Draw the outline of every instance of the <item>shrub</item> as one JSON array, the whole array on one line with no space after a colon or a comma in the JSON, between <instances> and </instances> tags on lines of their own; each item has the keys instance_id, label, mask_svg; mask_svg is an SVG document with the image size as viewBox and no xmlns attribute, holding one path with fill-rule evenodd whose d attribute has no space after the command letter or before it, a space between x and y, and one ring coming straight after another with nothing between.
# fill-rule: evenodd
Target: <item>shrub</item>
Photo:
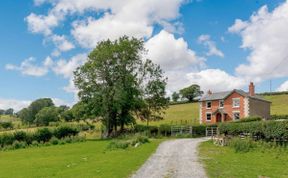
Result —
<instances>
[{"instance_id":1,"label":"shrub","mask_svg":"<svg viewBox=\"0 0 288 178\"><path fill-rule=\"evenodd\" d=\"M196 126L193 126L192 129L192 135L197 137L206 136L206 126L204 125L200 125Z\"/></svg>"},{"instance_id":2,"label":"shrub","mask_svg":"<svg viewBox=\"0 0 288 178\"><path fill-rule=\"evenodd\" d=\"M15 139L14 138L13 134L6 134L6 133L0 136L1 137L0 142L1 140L1 146L3 147L7 145L12 145Z\"/></svg>"},{"instance_id":3,"label":"shrub","mask_svg":"<svg viewBox=\"0 0 288 178\"><path fill-rule=\"evenodd\" d=\"M17 149L23 148L27 147L27 143L22 141L15 140L12 145L12 148Z\"/></svg>"},{"instance_id":4,"label":"shrub","mask_svg":"<svg viewBox=\"0 0 288 178\"><path fill-rule=\"evenodd\" d=\"M79 132L80 131L76 128L67 126L63 126L56 128L54 131L55 138L56 136L59 139L66 137L74 136L78 134Z\"/></svg>"},{"instance_id":5,"label":"shrub","mask_svg":"<svg viewBox=\"0 0 288 178\"><path fill-rule=\"evenodd\" d=\"M114 140L112 141L111 141L107 147L107 149L111 150L118 149L124 149L128 148L129 144L129 142L121 140Z\"/></svg>"},{"instance_id":6,"label":"shrub","mask_svg":"<svg viewBox=\"0 0 288 178\"><path fill-rule=\"evenodd\" d=\"M252 149L256 147L256 145L252 140L248 139L233 138L233 139L229 141L228 145L233 148L234 148L235 152L241 152L243 153L248 152Z\"/></svg>"},{"instance_id":7,"label":"shrub","mask_svg":"<svg viewBox=\"0 0 288 178\"><path fill-rule=\"evenodd\" d=\"M270 120L288 120L288 115L271 115Z\"/></svg>"},{"instance_id":8,"label":"shrub","mask_svg":"<svg viewBox=\"0 0 288 178\"><path fill-rule=\"evenodd\" d=\"M22 131L16 131L14 134L14 139L18 141L25 141L25 143L27 139L27 135L26 132Z\"/></svg>"},{"instance_id":9,"label":"shrub","mask_svg":"<svg viewBox=\"0 0 288 178\"><path fill-rule=\"evenodd\" d=\"M41 128L43 129L38 129L34 135L35 139L39 142L45 142L49 141L52 137L53 134L52 133L48 128Z\"/></svg>"},{"instance_id":10,"label":"shrub","mask_svg":"<svg viewBox=\"0 0 288 178\"><path fill-rule=\"evenodd\" d=\"M260 117L246 117L242 119L241 119L235 122L250 122L256 121L260 121L264 120Z\"/></svg>"},{"instance_id":11,"label":"shrub","mask_svg":"<svg viewBox=\"0 0 288 178\"><path fill-rule=\"evenodd\" d=\"M171 134L171 125L165 124L163 124L159 126L159 134L163 135L164 136L170 136Z\"/></svg>"},{"instance_id":12,"label":"shrub","mask_svg":"<svg viewBox=\"0 0 288 178\"><path fill-rule=\"evenodd\" d=\"M5 129L13 129L13 125L12 122L0 122L0 127L4 128Z\"/></svg>"},{"instance_id":13,"label":"shrub","mask_svg":"<svg viewBox=\"0 0 288 178\"><path fill-rule=\"evenodd\" d=\"M55 137L54 136L50 139L50 143L53 145L55 145L59 144L59 140Z\"/></svg>"}]
</instances>

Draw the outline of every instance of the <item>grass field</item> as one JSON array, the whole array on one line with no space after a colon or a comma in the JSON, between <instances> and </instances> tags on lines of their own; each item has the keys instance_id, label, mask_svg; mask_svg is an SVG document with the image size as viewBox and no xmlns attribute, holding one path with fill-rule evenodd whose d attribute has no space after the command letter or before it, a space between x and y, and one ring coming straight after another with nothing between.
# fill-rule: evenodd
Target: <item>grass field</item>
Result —
<instances>
[{"instance_id":1,"label":"grass field","mask_svg":"<svg viewBox=\"0 0 288 178\"><path fill-rule=\"evenodd\" d=\"M32 148L0 152L0 178L18 178L23 177L27 178L32 177L82 177L89 178L87 177L100 178L123 178L128 176L139 168L151 154L154 152L161 140L154 140L150 143L142 145L136 148L129 148L125 150L119 150L107 151L106 148L110 141L102 141L90 141L79 143L36 148Z\"/></svg>"},{"instance_id":2,"label":"grass field","mask_svg":"<svg viewBox=\"0 0 288 178\"><path fill-rule=\"evenodd\" d=\"M275 114L282 115L282 114L286 115L287 114L288 116L288 95L272 95L270 96L264 96L264 98L272 102L271 109L271 114Z\"/></svg>"},{"instance_id":3,"label":"grass field","mask_svg":"<svg viewBox=\"0 0 288 178\"><path fill-rule=\"evenodd\" d=\"M246 178L257 178L260 176L265 176L271 178L288 178L288 150L282 151L283 152L265 151L255 150L245 153L235 153L234 149L229 147L225 147L215 146L212 142L208 141L201 144L199 148L200 154L200 158L204 164L206 171L211 178L239 178L237 177Z\"/></svg>"}]
</instances>

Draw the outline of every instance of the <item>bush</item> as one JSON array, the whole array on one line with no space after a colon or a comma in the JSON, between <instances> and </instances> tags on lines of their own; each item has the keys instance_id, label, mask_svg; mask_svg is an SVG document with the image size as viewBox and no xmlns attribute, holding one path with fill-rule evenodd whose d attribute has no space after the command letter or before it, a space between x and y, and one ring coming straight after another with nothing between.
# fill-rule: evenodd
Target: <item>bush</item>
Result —
<instances>
[{"instance_id":1,"label":"bush","mask_svg":"<svg viewBox=\"0 0 288 178\"><path fill-rule=\"evenodd\" d=\"M271 115L270 120L288 120L288 115Z\"/></svg>"},{"instance_id":2,"label":"bush","mask_svg":"<svg viewBox=\"0 0 288 178\"><path fill-rule=\"evenodd\" d=\"M77 135L79 132L80 131L76 128L67 126L63 126L56 128L54 131L55 138L56 136L59 139L66 137L69 137Z\"/></svg>"},{"instance_id":3,"label":"bush","mask_svg":"<svg viewBox=\"0 0 288 178\"><path fill-rule=\"evenodd\" d=\"M27 143L22 141L15 140L12 145L12 148L17 149L23 148L27 147Z\"/></svg>"},{"instance_id":4,"label":"bush","mask_svg":"<svg viewBox=\"0 0 288 178\"><path fill-rule=\"evenodd\" d=\"M54 136L50 139L50 143L53 145L55 145L59 144L59 140L55 137Z\"/></svg>"},{"instance_id":5,"label":"bush","mask_svg":"<svg viewBox=\"0 0 288 178\"><path fill-rule=\"evenodd\" d=\"M39 142L43 141L41 142L47 142L51 139L53 135L51 131L47 128L41 128L43 129L38 129L35 134L34 136L37 141Z\"/></svg>"},{"instance_id":6,"label":"bush","mask_svg":"<svg viewBox=\"0 0 288 178\"><path fill-rule=\"evenodd\" d=\"M111 150L118 149L124 149L128 148L129 144L129 142L120 140L113 140L115 141L111 141L107 147L107 149Z\"/></svg>"},{"instance_id":7,"label":"bush","mask_svg":"<svg viewBox=\"0 0 288 178\"><path fill-rule=\"evenodd\" d=\"M163 135L164 136L170 136L171 134L171 125L165 124L163 124L159 126L159 134Z\"/></svg>"},{"instance_id":8,"label":"bush","mask_svg":"<svg viewBox=\"0 0 288 178\"><path fill-rule=\"evenodd\" d=\"M282 140L288 140L288 131L287 133L288 127L288 121L255 121L257 122L252 122L246 123L248 122L240 123L235 123L237 122L231 123L224 123L219 125L219 130L221 134L226 134L230 135L237 136L244 133L248 133L252 135L250 136L256 137L260 139L264 139L269 140L273 139Z\"/></svg>"},{"instance_id":9,"label":"bush","mask_svg":"<svg viewBox=\"0 0 288 178\"><path fill-rule=\"evenodd\" d=\"M248 152L252 149L256 147L256 145L252 140L248 139L233 138L233 139L229 141L228 145L233 148L234 148L235 152L241 152L243 153Z\"/></svg>"},{"instance_id":10,"label":"bush","mask_svg":"<svg viewBox=\"0 0 288 178\"><path fill-rule=\"evenodd\" d=\"M16 131L14 134L14 139L18 141L25 141L25 143L27 139L27 135L26 132L22 131Z\"/></svg>"},{"instance_id":11,"label":"bush","mask_svg":"<svg viewBox=\"0 0 288 178\"><path fill-rule=\"evenodd\" d=\"M13 125L12 122L0 122L0 127L4 128L5 129L13 129Z\"/></svg>"},{"instance_id":12,"label":"bush","mask_svg":"<svg viewBox=\"0 0 288 178\"><path fill-rule=\"evenodd\" d=\"M0 135L0 140L2 148L3 147L8 145L12 145L14 141L15 140L13 135L12 134L8 134L4 133L6 134Z\"/></svg>"},{"instance_id":13,"label":"bush","mask_svg":"<svg viewBox=\"0 0 288 178\"><path fill-rule=\"evenodd\" d=\"M206 126L204 125L200 125L196 126L193 126L192 129L192 135L196 137L206 136Z\"/></svg>"},{"instance_id":14,"label":"bush","mask_svg":"<svg viewBox=\"0 0 288 178\"><path fill-rule=\"evenodd\" d=\"M235 122L250 122L256 121L260 121L264 120L260 117L248 117L241 119Z\"/></svg>"}]
</instances>

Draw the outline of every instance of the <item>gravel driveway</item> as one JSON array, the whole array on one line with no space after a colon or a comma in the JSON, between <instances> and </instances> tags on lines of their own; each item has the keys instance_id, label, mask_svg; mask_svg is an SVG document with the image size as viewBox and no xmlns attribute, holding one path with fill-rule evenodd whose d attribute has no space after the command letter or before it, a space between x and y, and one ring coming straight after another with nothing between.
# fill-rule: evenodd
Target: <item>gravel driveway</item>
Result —
<instances>
[{"instance_id":1,"label":"gravel driveway","mask_svg":"<svg viewBox=\"0 0 288 178\"><path fill-rule=\"evenodd\" d=\"M167 141L161 143L157 150L133 176L132 174L132 178L207 178L206 173L201 165L198 161L197 154L197 147L199 143L207 140L210 138L196 138L194 139L179 139Z\"/></svg>"}]
</instances>

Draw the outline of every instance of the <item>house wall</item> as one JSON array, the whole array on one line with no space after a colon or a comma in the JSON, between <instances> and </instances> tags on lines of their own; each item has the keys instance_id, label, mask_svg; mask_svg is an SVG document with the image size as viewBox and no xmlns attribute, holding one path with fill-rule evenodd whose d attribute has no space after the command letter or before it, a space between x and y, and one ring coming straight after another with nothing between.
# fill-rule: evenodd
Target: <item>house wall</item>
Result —
<instances>
[{"instance_id":1,"label":"house wall","mask_svg":"<svg viewBox=\"0 0 288 178\"><path fill-rule=\"evenodd\" d=\"M269 119L270 117L270 109L271 103L263 101L257 99L249 98L249 116L258 116L262 117L266 119Z\"/></svg>"},{"instance_id":2,"label":"house wall","mask_svg":"<svg viewBox=\"0 0 288 178\"><path fill-rule=\"evenodd\" d=\"M245 111L244 113L245 107L245 103L244 105L245 99L246 98L236 92L234 92L228 97L224 100L224 109L227 114L225 121L228 121L233 120L233 112L238 111L240 112L240 118L246 117L245 116ZM201 121L199 122L206 123L216 123L216 115L212 115L212 118L210 122L206 122L206 113L208 112L212 113L216 111L219 107L219 100L214 100L213 102L212 100L212 105L211 109L207 109L206 106L206 101L202 101L200 109L201 111L201 115L200 113ZM232 98L240 98L240 107L236 108L233 108L232 104L233 102Z\"/></svg>"}]
</instances>

